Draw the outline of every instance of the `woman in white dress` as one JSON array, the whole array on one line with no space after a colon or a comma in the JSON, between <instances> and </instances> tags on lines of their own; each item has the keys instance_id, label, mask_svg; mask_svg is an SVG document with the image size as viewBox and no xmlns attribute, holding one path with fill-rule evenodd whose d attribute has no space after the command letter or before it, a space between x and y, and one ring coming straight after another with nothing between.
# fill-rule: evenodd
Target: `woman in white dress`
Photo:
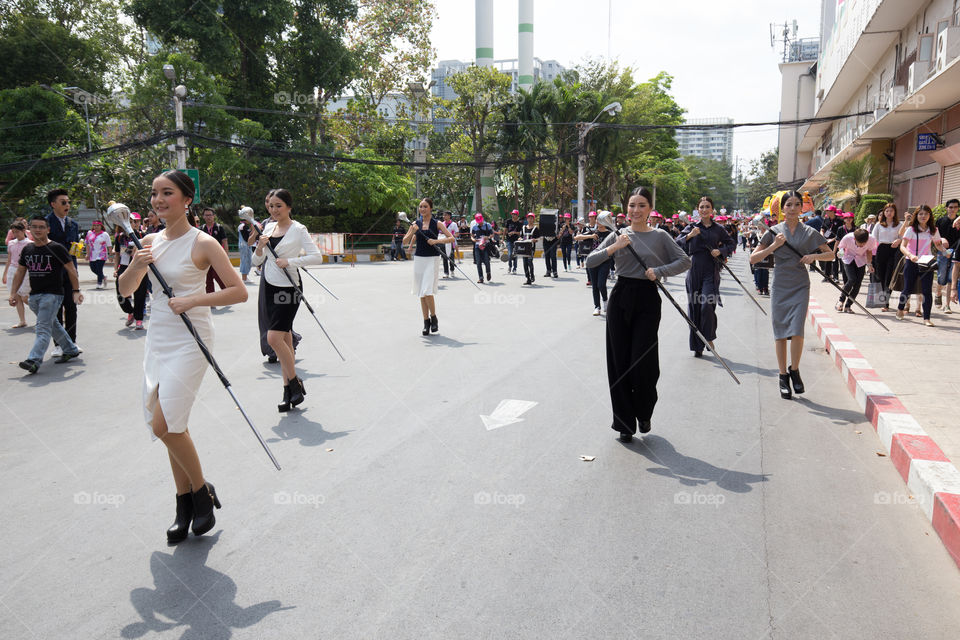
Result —
<instances>
[{"instance_id":1,"label":"woman in white dress","mask_svg":"<svg viewBox=\"0 0 960 640\"><path fill-rule=\"evenodd\" d=\"M281 363L283 382L283 401L278 406L279 412L285 412L302 403L306 392L302 380L296 374L292 325L301 301L302 284L298 267L322 263L323 257L304 225L291 218L292 195L286 189L274 189L268 197L267 204L272 220L266 225L257 241L252 263L258 266L263 265L262 286L265 292L267 340ZM300 256L302 250L306 255Z\"/></svg>"},{"instance_id":2,"label":"woman in white dress","mask_svg":"<svg viewBox=\"0 0 960 640\"><path fill-rule=\"evenodd\" d=\"M144 352L144 372L143 393L145 419L153 434L166 445L176 488L176 520L167 531L168 542L175 543L185 539L191 526L195 535L206 533L215 525L214 506L220 507L213 485L205 481L199 458L188 428L189 414L208 364L197 343L178 316L186 313L208 349L213 348L213 327L210 308L244 302L247 298L246 288L222 247L213 237L192 226L187 218L187 211L194 198L194 183L185 173L171 169L154 178L151 193L151 207L166 224L166 229L142 238L143 249L136 251L130 265L119 278L119 293L125 297L132 295L146 274L150 276L155 297ZM206 271L212 267L222 274L226 287L214 293L205 293ZM176 297L168 298L148 269L154 263Z\"/></svg>"}]
</instances>

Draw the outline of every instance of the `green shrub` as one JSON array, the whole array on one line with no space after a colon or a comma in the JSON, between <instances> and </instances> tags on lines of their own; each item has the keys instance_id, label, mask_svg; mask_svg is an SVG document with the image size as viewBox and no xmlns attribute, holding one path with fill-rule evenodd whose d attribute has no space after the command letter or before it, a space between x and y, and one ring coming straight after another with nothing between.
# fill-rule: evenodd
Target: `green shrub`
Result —
<instances>
[{"instance_id":1,"label":"green shrub","mask_svg":"<svg viewBox=\"0 0 960 640\"><path fill-rule=\"evenodd\" d=\"M946 215L946 206L943 204L939 204L931 208L935 219L935 220L939 220L942 216Z\"/></svg>"},{"instance_id":2,"label":"green shrub","mask_svg":"<svg viewBox=\"0 0 960 640\"><path fill-rule=\"evenodd\" d=\"M886 198L880 199L871 199L865 198L861 200L855 216L855 226L858 227L863 223L869 215L876 215L878 219L884 207L890 200Z\"/></svg>"}]
</instances>

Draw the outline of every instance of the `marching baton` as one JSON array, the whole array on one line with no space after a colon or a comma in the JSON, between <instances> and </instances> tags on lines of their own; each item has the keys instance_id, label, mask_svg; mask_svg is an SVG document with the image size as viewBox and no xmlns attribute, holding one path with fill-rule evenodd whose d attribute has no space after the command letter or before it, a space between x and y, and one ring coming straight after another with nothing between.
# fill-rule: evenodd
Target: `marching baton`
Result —
<instances>
[{"instance_id":1,"label":"marching baton","mask_svg":"<svg viewBox=\"0 0 960 640\"><path fill-rule=\"evenodd\" d=\"M845 292L841 286L823 271L814 263L809 264L816 272L821 274L825 279L839 291L847 296L847 300L852 302L868 316L884 329L889 332L889 328L885 325L874 315L870 312L854 298ZM794 253L802 258L804 255L789 243L785 241L784 245L791 249ZM772 232L771 228L766 226L763 222L758 221L758 224L767 231ZM800 265L801 269L805 266L801 261Z\"/></svg>"},{"instance_id":2,"label":"marching baton","mask_svg":"<svg viewBox=\"0 0 960 640\"><path fill-rule=\"evenodd\" d=\"M195 340L202 354L213 369L258 440L277 470L281 470L280 465L239 401L229 382L213 356L197 332L192 322L185 313L181 313L179 316ZM134 232L129 222L129 208L122 204L117 203L110 206L105 217L114 225L122 227L140 251L144 248ZM160 273L155 264L151 263L148 267L161 286L165 294L170 300L176 296Z\"/></svg>"},{"instance_id":3,"label":"marching baton","mask_svg":"<svg viewBox=\"0 0 960 640\"><path fill-rule=\"evenodd\" d=\"M654 279L655 283L662 293L666 296L697 336L704 344L716 357L737 384L741 384L739 380L725 361L715 350L710 344L697 327L683 310L659 279ZM616 230L615 223L611 223L609 213L603 213L598 218L598 223L602 224L609 229L616 235L620 235L619 230ZM633 248L631 244L627 244L627 248L645 271L648 268L645 262Z\"/></svg>"},{"instance_id":4,"label":"marching baton","mask_svg":"<svg viewBox=\"0 0 960 640\"><path fill-rule=\"evenodd\" d=\"M471 277L466 274L459 266L456 261L453 261L453 265L464 277L468 281L480 291L480 287L472 281ZM398 219L408 224L413 225L410 221L405 212L399 212ZM442 257L438 248L434 245L429 245L433 247L436 252L438 257ZM417 233L423 235L425 239L430 239L419 229L417 229ZM440 224L439 220L437 224Z\"/></svg>"},{"instance_id":5,"label":"marching baton","mask_svg":"<svg viewBox=\"0 0 960 640\"><path fill-rule=\"evenodd\" d=\"M765 316L767 315L765 310L730 268L724 260L716 259L719 264L727 270L727 271L740 286L747 295L752 300Z\"/></svg>"},{"instance_id":6,"label":"marching baton","mask_svg":"<svg viewBox=\"0 0 960 640\"><path fill-rule=\"evenodd\" d=\"M238 213L240 218L254 225L259 235L262 235L263 231L262 226L253 218L253 209L246 206L242 206ZM306 268L298 269L305 272L332 297L338 301L341 300L311 273Z\"/></svg>"},{"instance_id":7,"label":"marching baton","mask_svg":"<svg viewBox=\"0 0 960 640\"><path fill-rule=\"evenodd\" d=\"M345 362L345 358L337 347L317 316L314 310L304 295L302 289L296 283L286 268L281 268L289 281L303 302L334 349L337 353L341 360ZM276 261L279 257L274 249L268 241L266 245Z\"/></svg>"}]
</instances>

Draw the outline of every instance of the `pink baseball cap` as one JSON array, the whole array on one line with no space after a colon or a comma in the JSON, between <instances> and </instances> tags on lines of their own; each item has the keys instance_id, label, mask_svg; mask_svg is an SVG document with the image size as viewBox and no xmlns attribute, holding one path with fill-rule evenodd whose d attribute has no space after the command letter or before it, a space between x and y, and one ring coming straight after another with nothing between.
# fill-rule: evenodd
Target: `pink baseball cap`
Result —
<instances>
[{"instance_id":1,"label":"pink baseball cap","mask_svg":"<svg viewBox=\"0 0 960 640\"><path fill-rule=\"evenodd\" d=\"M536 217L534 213L530 212L529 211L526 215L526 217Z\"/></svg>"},{"instance_id":2,"label":"pink baseball cap","mask_svg":"<svg viewBox=\"0 0 960 640\"><path fill-rule=\"evenodd\" d=\"M565 218L570 218L572 217L570 213L566 213L562 216Z\"/></svg>"},{"instance_id":3,"label":"pink baseball cap","mask_svg":"<svg viewBox=\"0 0 960 640\"><path fill-rule=\"evenodd\" d=\"M828 205L825 210L828 211L836 211L838 210L836 206L832 205Z\"/></svg>"},{"instance_id":4,"label":"pink baseball cap","mask_svg":"<svg viewBox=\"0 0 960 640\"><path fill-rule=\"evenodd\" d=\"M620 213L615 217L619 218L623 218L627 217L624 215L626 214Z\"/></svg>"},{"instance_id":5,"label":"pink baseball cap","mask_svg":"<svg viewBox=\"0 0 960 640\"><path fill-rule=\"evenodd\" d=\"M512 210L511 215L519 215L519 211L517 209L513 209L515 210Z\"/></svg>"},{"instance_id":6,"label":"pink baseball cap","mask_svg":"<svg viewBox=\"0 0 960 640\"><path fill-rule=\"evenodd\" d=\"M131 212L130 215L130 219L139 220L141 219L141 216L136 212Z\"/></svg>"},{"instance_id":7,"label":"pink baseball cap","mask_svg":"<svg viewBox=\"0 0 960 640\"><path fill-rule=\"evenodd\" d=\"M476 213L474 218L476 222L481 223L479 222L483 222L483 217L480 213Z\"/></svg>"},{"instance_id":8,"label":"pink baseball cap","mask_svg":"<svg viewBox=\"0 0 960 640\"><path fill-rule=\"evenodd\" d=\"M590 211L592 212L589 212L588 216L597 216L597 213L594 211Z\"/></svg>"}]
</instances>

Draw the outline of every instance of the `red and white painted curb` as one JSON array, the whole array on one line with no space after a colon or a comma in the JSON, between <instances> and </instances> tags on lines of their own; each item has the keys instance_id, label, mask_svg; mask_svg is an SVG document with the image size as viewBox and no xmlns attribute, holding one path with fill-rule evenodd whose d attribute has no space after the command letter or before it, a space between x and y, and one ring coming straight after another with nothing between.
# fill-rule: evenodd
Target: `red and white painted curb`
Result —
<instances>
[{"instance_id":1,"label":"red and white painted curb","mask_svg":"<svg viewBox=\"0 0 960 640\"><path fill-rule=\"evenodd\" d=\"M915 496L955 562L960 566L960 471L952 464L939 447L912 416L893 392L880 378L861 353L817 302L811 297L808 311L810 319L828 354L832 355L845 384L875 429L885 450L911 492Z\"/></svg>"}]
</instances>

